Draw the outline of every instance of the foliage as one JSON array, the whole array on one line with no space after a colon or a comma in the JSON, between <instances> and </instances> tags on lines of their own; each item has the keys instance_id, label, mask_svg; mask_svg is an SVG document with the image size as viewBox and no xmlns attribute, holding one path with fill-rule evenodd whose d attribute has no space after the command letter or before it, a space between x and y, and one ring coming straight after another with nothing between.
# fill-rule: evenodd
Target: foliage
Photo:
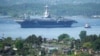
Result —
<instances>
[{"instance_id":1,"label":"foliage","mask_svg":"<svg viewBox=\"0 0 100 56\"><path fill-rule=\"evenodd\" d=\"M74 47L74 42L71 42L71 44L70 48L73 49Z\"/></svg>"},{"instance_id":2,"label":"foliage","mask_svg":"<svg viewBox=\"0 0 100 56\"><path fill-rule=\"evenodd\" d=\"M93 35L94 34L90 35L86 35L86 31L81 31L79 37L80 35L81 45L82 47L91 48L95 50L100 50L100 34L99 36L95 34Z\"/></svg>"},{"instance_id":3,"label":"foliage","mask_svg":"<svg viewBox=\"0 0 100 56\"><path fill-rule=\"evenodd\" d=\"M0 42L0 48L1 50L4 46L2 42Z\"/></svg>"},{"instance_id":4,"label":"foliage","mask_svg":"<svg viewBox=\"0 0 100 56\"><path fill-rule=\"evenodd\" d=\"M90 54L81 52L78 54L74 56L92 56Z\"/></svg>"},{"instance_id":5,"label":"foliage","mask_svg":"<svg viewBox=\"0 0 100 56\"><path fill-rule=\"evenodd\" d=\"M90 36L87 36L84 38L84 42L92 42L96 40L97 40L98 36L96 35L88 35Z\"/></svg>"},{"instance_id":6,"label":"foliage","mask_svg":"<svg viewBox=\"0 0 100 56\"><path fill-rule=\"evenodd\" d=\"M65 39L69 41L70 36L67 34L62 34L58 37L58 41L60 41L65 40Z\"/></svg>"},{"instance_id":7,"label":"foliage","mask_svg":"<svg viewBox=\"0 0 100 56\"><path fill-rule=\"evenodd\" d=\"M76 4L78 5L69 4L71 5L67 4L63 4L53 5L49 5L50 7L50 11L53 15L57 15L61 16L66 15L83 15L88 16L95 15L99 15L100 14L100 10L99 6L100 4L95 3L97 4L91 3L87 3L85 4ZM20 16L20 15L28 12L32 12L34 15L34 12L38 12L36 13L40 15L42 14L44 9L43 10L43 6L46 4L42 4L38 3L39 4L35 3L30 4L24 3L26 4L19 4L11 6L6 5L8 6L0 6L0 14L5 15L10 15L15 17ZM61 8L63 9L60 9Z\"/></svg>"},{"instance_id":8,"label":"foliage","mask_svg":"<svg viewBox=\"0 0 100 56\"><path fill-rule=\"evenodd\" d=\"M20 39L16 39L15 43L15 47L19 49L18 50L23 48L23 41Z\"/></svg>"},{"instance_id":9,"label":"foliage","mask_svg":"<svg viewBox=\"0 0 100 56\"><path fill-rule=\"evenodd\" d=\"M13 43L13 41L11 37L8 37L3 39L3 43L4 45L8 44L12 45Z\"/></svg>"},{"instance_id":10,"label":"foliage","mask_svg":"<svg viewBox=\"0 0 100 56\"><path fill-rule=\"evenodd\" d=\"M47 41L47 39L45 38L43 38L43 42L46 43Z\"/></svg>"},{"instance_id":11,"label":"foliage","mask_svg":"<svg viewBox=\"0 0 100 56\"><path fill-rule=\"evenodd\" d=\"M93 49L96 50L100 51L100 39L97 39L97 40L93 42Z\"/></svg>"},{"instance_id":12,"label":"foliage","mask_svg":"<svg viewBox=\"0 0 100 56\"><path fill-rule=\"evenodd\" d=\"M91 48L92 47L92 43L91 42L87 42L83 44L83 47L87 48Z\"/></svg>"},{"instance_id":13,"label":"foliage","mask_svg":"<svg viewBox=\"0 0 100 56\"><path fill-rule=\"evenodd\" d=\"M35 44L33 43L37 43L37 37L34 35L32 35L28 37L25 39L25 42Z\"/></svg>"},{"instance_id":14,"label":"foliage","mask_svg":"<svg viewBox=\"0 0 100 56\"><path fill-rule=\"evenodd\" d=\"M45 56L46 54L46 52L44 48L41 50L41 56Z\"/></svg>"},{"instance_id":15,"label":"foliage","mask_svg":"<svg viewBox=\"0 0 100 56\"><path fill-rule=\"evenodd\" d=\"M72 38L70 46L71 49L74 49L76 44L76 40L73 38Z\"/></svg>"},{"instance_id":16,"label":"foliage","mask_svg":"<svg viewBox=\"0 0 100 56\"><path fill-rule=\"evenodd\" d=\"M80 49L81 47L81 43L80 39L76 39L74 42L75 47L76 49Z\"/></svg>"},{"instance_id":17,"label":"foliage","mask_svg":"<svg viewBox=\"0 0 100 56\"><path fill-rule=\"evenodd\" d=\"M43 56L47 55L46 54L46 53L45 49L40 48L41 44L44 43L45 44L46 43L47 45L47 41L46 38L42 38L41 36L31 35L29 36L25 39L20 38L16 38L15 40L10 37L4 38L0 40L0 50L3 50L5 45L8 44L12 45L11 46L11 48L12 50L14 46L15 47L19 50L16 51L16 54L20 55L20 54L24 56L30 55L31 56L32 55L33 56L37 55L40 50L42 55ZM71 42L70 48L73 50L75 49L73 49L75 46L76 50L80 50L82 47L86 47L87 49L91 49L95 51L100 51L100 35L95 35L97 34L92 35L94 34L90 35L86 35L86 31L81 31L80 34L80 39L75 39L71 38L68 34L61 34L58 38L59 41L64 41L64 43ZM91 55L87 53L89 52L85 53L87 52L83 52L81 53L80 53L76 56L89 56ZM39 47L38 49L37 47L35 48L33 47L34 45ZM55 52L60 52L57 50L52 50ZM60 46L58 45L57 44L59 44L58 41L56 44L57 46ZM73 54L68 54L71 55Z\"/></svg>"},{"instance_id":18,"label":"foliage","mask_svg":"<svg viewBox=\"0 0 100 56\"><path fill-rule=\"evenodd\" d=\"M41 45L43 43L42 38L40 35L37 40L38 41L38 45Z\"/></svg>"},{"instance_id":19,"label":"foliage","mask_svg":"<svg viewBox=\"0 0 100 56\"><path fill-rule=\"evenodd\" d=\"M82 42L83 40L84 42L84 38L86 37L86 31L81 31L79 35Z\"/></svg>"},{"instance_id":20,"label":"foliage","mask_svg":"<svg viewBox=\"0 0 100 56\"><path fill-rule=\"evenodd\" d=\"M24 42L26 42L27 43L32 45L30 46L35 45L39 45L40 46L43 42L43 40L41 36L38 37L34 35L30 35L32 36L27 37Z\"/></svg>"}]
</instances>

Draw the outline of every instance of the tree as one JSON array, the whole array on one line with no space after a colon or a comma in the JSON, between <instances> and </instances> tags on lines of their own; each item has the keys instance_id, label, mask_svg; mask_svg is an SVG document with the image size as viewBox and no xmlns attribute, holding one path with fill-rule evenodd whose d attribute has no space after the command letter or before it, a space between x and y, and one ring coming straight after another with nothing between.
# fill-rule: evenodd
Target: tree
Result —
<instances>
[{"instance_id":1,"label":"tree","mask_svg":"<svg viewBox=\"0 0 100 56\"><path fill-rule=\"evenodd\" d=\"M43 42L46 43L47 41L47 39L45 38L43 38Z\"/></svg>"},{"instance_id":2,"label":"tree","mask_svg":"<svg viewBox=\"0 0 100 56\"><path fill-rule=\"evenodd\" d=\"M3 42L4 44L8 44L12 45L13 43L13 41L11 37L6 37L8 38L4 38Z\"/></svg>"},{"instance_id":3,"label":"tree","mask_svg":"<svg viewBox=\"0 0 100 56\"><path fill-rule=\"evenodd\" d=\"M19 38L18 40L18 37L15 41L15 47L19 49L22 49L23 47L23 40Z\"/></svg>"},{"instance_id":4,"label":"tree","mask_svg":"<svg viewBox=\"0 0 100 56\"><path fill-rule=\"evenodd\" d=\"M39 36L37 41L38 45L41 45L43 41L42 42L42 38L43 37Z\"/></svg>"},{"instance_id":5,"label":"tree","mask_svg":"<svg viewBox=\"0 0 100 56\"><path fill-rule=\"evenodd\" d=\"M26 51L24 49L23 51L24 45L23 40L20 38L16 38L15 43L16 44L14 44L17 49L17 54L20 55L24 55L22 54Z\"/></svg>"},{"instance_id":6,"label":"tree","mask_svg":"<svg viewBox=\"0 0 100 56\"><path fill-rule=\"evenodd\" d=\"M93 42L93 49L96 50L100 50L100 39L97 39L97 40Z\"/></svg>"},{"instance_id":7,"label":"tree","mask_svg":"<svg viewBox=\"0 0 100 56\"><path fill-rule=\"evenodd\" d=\"M31 35L25 39L25 42L32 44L33 44L37 43L37 37L35 35Z\"/></svg>"},{"instance_id":8,"label":"tree","mask_svg":"<svg viewBox=\"0 0 100 56\"><path fill-rule=\"evenodd\" d=\"M86 52L87 53L81 52L76 55L77 56L92 56L90 54Z\"/></svg>"},{"instance_id":9,"label":"tree","mask_svg":"<svg viewBox=\"0 0 100 56\"><path fill-rule=\"evenodd\" d=\"M71 43L71 44L70 48L73 49L74 48L74 44L75 44L73 40Z\"/></svg>"},{"instance_id":10,"label":"tree","mask_svg":"<svg viewBox=\"0 0 100 56\"><path fill-rule=\"evenodd\" d=\"M77 39L73 42L75 42L74 45L75 43L75 48L78 49L80 49L81 45L81 43L80 39Z\"/></svg>"},{"instance_id":11,"label":"tree","mask_svg":"<svg viewBox=\"0 0 100 56\"><path fill-rule=\"evenodd\" d=\"M90 36L86 36L83 41L84 42L91 42L95 41L98 37L97 35L88 35Z\"/></svg>"},{"instance_id":12,"label":"tree","mask_svg":"<svg viewBox=\"0 0 100 56\"><path fill-rule=\"evenodd\" d=\"M89 49L90 48L92 48L92 43L91 42L87 42L83 44L83 48L84 47Z\"/></svg>"},{"instance_id":13,"label":"tree","mask_svg":"<svg viewBox=\"0 0 100 56\"><path fill-rule=\"evenodd\" d=\"M81 31L79 35L81 40L82 41L83 41L87 34L86 31Z\"/></svg>"},{"instance_id":14,"label":"tree","mask_svg":"<svg viewBox=\"0 0 100 56\"><path fill-rule=\"evenodd\" d=\"M71 37L67 34L62 34L58 37L58 41L62 41L66 39L67 40L71 39L69 38Z\"/></svg>"},{"instance_id":15,"label":"tree","mask_svg":"<svg viewBox=\"0 0 100 56\"><path fill-rule=\"evenodd\" d=\"M100 39L100 33L98 37L97 39Z\"/></svg>"},{"instance_id":16,"label":"tree","mask_svg":"<svg viewBox=\"0 0 100 56\"><path fill-rule=\"evenodd\" d=\"M41 56L45 56L46 54L45 48L42 48L41 51Z\"/></svg>"},{"instance_id":17,"label":"tree","mask_svg":"<svg viewBox=\"0 0 100 56\"><path fill-rule=\"evenodd\" d=\"M0 39L0 50L3 49L4 46L3 41L4 40Z\"/></svg>"}]
</instances>

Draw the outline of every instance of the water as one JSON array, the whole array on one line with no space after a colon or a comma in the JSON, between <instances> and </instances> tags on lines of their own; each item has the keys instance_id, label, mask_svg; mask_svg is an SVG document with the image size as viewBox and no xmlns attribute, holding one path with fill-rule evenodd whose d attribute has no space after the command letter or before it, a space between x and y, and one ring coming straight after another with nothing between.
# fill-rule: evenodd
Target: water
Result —
<instances>
[{"instance_id":1,"label":"water","mask_svg":"<svg viewBox=\"0 0 100 56\"><path fill-rule=\"evenodd\" d=\"M39 36L39 35L43 37L44 37L52 39L50 38L56 38L61 34L65 33L70 35L72 37L77 38L75 39L79 38L79 35L80 31L84 30L88 32L87 33L88 35L92 34L96 34L99 35L100 33L100 19L93 19L86 17L82 17L76 16L78 17L70 17L70 18L75 20L79 22L76 24L72 24L74 25L70 28L20 28L20 25L15 22L14 21L10 19L11 20L4 18L0 18L0 37L2 37L3 33L5 37L9 37L8 36L15 38L20 37L25 38L29 36L30 35L34 34L38 36ZM88 28L84 28L84 26L87 22L88 23L90 24L92 28L86 29Z\"/></svg>"}]
</instances>

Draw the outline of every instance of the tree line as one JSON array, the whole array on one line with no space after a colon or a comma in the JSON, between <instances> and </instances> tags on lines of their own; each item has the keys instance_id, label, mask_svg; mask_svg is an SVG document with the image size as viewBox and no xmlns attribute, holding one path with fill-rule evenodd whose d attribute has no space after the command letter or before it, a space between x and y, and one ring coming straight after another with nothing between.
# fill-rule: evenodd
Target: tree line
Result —
<instances>
[{"instance_id":1,"label":"tree line","mask_svg":"<svg viewBox=\"0 0 100 56\"><path fill-rule=\"evenodd\" d=\"M12 37L6 37L8 38L2 37L0 40L0 55L7 56L8 55L9 56L14 55L18 55L16 56L21 55L25 56L29 55L32 56L30 55L34 56L38 55L39 52L45 49L41 49L41 45L44 43L47 43L47 41L49 45L50 44L49 40L46 39L48 38L44 38L41 36L37 36L33 34L34 35L31 35L24 39L20 38L12 39ZM81 38L77 39L71 37L67 34L62 34L58 36L58 39L54 39L51 40L51 43L53 43L53 42L57 44L63 44L67 46L67 47L70 46L71 50L75 50L88 49L86 50L91 49L95 52L99 52L100 50L100 35L93 34L91 35L87 35L87 32L85 31L81 31L79 35L79 37ZM43 53L43 56L45 55L45 52L41 52ZM55 40L57 41L55 42L54 40Z\"/></svg>"},{"instance_id":2,"label":"tree line","mask_svg":"<svg viewBox=\"0 0 100 56\"><path fill-rule=\"evenodd\" d=\"M8 38L2 37L0 40L0 54L4 55L2 56L6 56L9 55L7 56L16 55L14 54L19 55L24 55L22 56L31 55L36 55L38 51L39 52L41 50L40 47L41 49L41 44L44 42L46 42L46 38L42 38L41 36L37 36L33 34L33 35L28 36L26 39L19 38L13 39L10 37L6 37ZM6 50L6 48L7 48L7 49ZM14 51L14 49L15 49L15 50ZM14 52L11 52L12 51ZM37 52L36 53L36 51L37 51Z\"/></svg>"},{"instance_id":3,"label":"tree line","mask_svg":"<svg viewBox=\"0 0 100 56\"><path fill-rule=\"evenodd\" d=\"M50 5L49 7L49 11L50 11L52 15L56 15L60 16L71 15L71 16L76 15L81 15L88 16L95 15L99 15L100 13L99 14L100 10L99 6L100 4L91 3L87 3L85 4L79 4L75 5L71 4L70 5L68 4L58 4L57 6L53 5ZM44 8L45 4L37 4L39 5L35 4L20 4L20 5L6 6L0 6L0 14L3 15L10 15L14 17L17 17L21 15L22 14L29 12L31 13L32 11L33 14L36 13L39 15L43 14L44 10ZM63 9L60 9L61 8Z\"/></svg>"}]
</instances>

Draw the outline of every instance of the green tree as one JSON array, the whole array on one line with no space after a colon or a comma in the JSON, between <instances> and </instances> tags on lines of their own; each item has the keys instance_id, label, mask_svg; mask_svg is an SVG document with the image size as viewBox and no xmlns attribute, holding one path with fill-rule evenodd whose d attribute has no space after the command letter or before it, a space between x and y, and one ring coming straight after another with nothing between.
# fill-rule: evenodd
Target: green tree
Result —
<instances>
[{"instance_id":1,"label":"green tree","mask_svg":"<svg viewBox=\"0 0 100 56\"><path fill-rule=\"evenodd\" d=\"M18 50L23 48L23 40L21 38L17 38L15 41L15 46Z\"/></svg>"},{"instance_id":2,"label":"green tree","mask_svg":"<svg viewBox=\"0 0 100 56\"><path fill-rule=\"evenodd\" d=\"M75 56L92 56L88 53L86 53L80 52L80 53Z\"/></svg>"},{"instance_id":3,"label":"green tree","mask_svg":"<svg viewBox=\"0 0 100 56\"><path fill-rule=\"evenodd\" d=\"M25 39L25 42L32 44L33 44L37 43L37 37L35 35L31 35Z\"/></svg>"},{"instance_id":4,"label":"green tree","mask_svg":"<svg viewBox=\"0 0 100 56\"><path fill-rule=\"evenodd\" d=\"M41 50L41 56L45 56L46 54L46 52L44 48L42 49Z\"/></svg>"},{"instance_id":5,"label":"green tree","mask_svg":"<svg viewBox=\"0 0 100 56\"><path fill-rule=\"evenodd\" d=\"M76 49L80 49L81 45L81 43L80 39L77 39L73 42L76 42L74 44Z\"/></svg>"},{"instance_id":6,"label":"green tree","mask_svg":"<svg viewBox=\"0 0 100 56\"><path fill-rule=\"evenodd\" d=\"M3 42L4 44L8 44L12 45L13 43L13 41L11 37L6 37L8 38L4 38Z\"/></svg>"},{"instance_id":7,"label":"green tree","mask_svg":"<svg viewBox=\"0 0 100 56\"><path fill-rule=\"evenodd\" d=\"M38 45L41 45L43 41L42 42L42 38L43 37L39 36L37 41Z\"/></svg>"},{"instance_id":8,"label":"green tree","mask_svg":"<svg viewBox=\"0 0 100 56\"><path fill-rule=\"evenodd\" d=\"M45 38L43 38L43 42L46 43L47 41L47 39Z\"/></svg>"},{"instance_id":9,"label":"green tree","mask_svg":"<svg viewBox=\"0 0 100 56\"><path fill-rule=\"evenodd\" d=\"M4 40L0 39L0 50L3 49L4 46L3 41Z\"/></svg>"},{"instance_id":10,"label":"green tree","mask_svg":"<svg viewBox=\"0 0 100 56\"><path fill-rule=\"evenodd\" d=\"M97 39L97 40L93 42L93 49L96 50L100 50L100 39Z\"/></svg>"},{"instance_id":11,"label":"green tree","mask_svg":"<svg viewBox=\"0 0 100 56\"><path fill-rule=\"evenodd\" d=\"M67 34L62 34L58 37L58 41L62 41L66 39L67 40L69 40L70 36Z\"/></svg>"},{"instance_id":12,"label":"green tree","mask_svg":"<svg viewBox=\"0 0 100 56\"><path fill-rule=\"evenodd\" d=\"M92 42L98 39L98 36L96 35L89 35L85 37L83 41L84 42Z\"/></svg>"},{"instance_id":13,"label":"green tree","mask_svg":"<svg viewBox=\"0 0 100 56\"><path fill-rule=\"evenodd\" d=\"M70 45L72 40L72 38L69 38L71 37L67 34L61 34L58 38L59 43L61 41L65 44Z\"/></svg>"},{"instance_id":14,"label":"green tree","mask_svg":"<svg viewBox=\"0 0 100 56\"><path fill-rule=\"evenodd\" d=\"M98 36L98 39L100 39L100 33Z\"/></svg>"},{"instance_id":15,"label":"green tree","mask_svg":"<svg viewBox=\"0 0 100 56\"><path fill-rule=\"evenodd\" d=\"M83 40L84 42L84 38L85 38L87 34L86 31L81 31L79 35L82 42Z\"/></svg>"},{"instance_id":16,"label":"green tree","mask_svg":"<svg viewBox=\"0 0 100 56\"><path fill-rule=\"evenodd\" d=\"M71 44L70 48L73 49L74 47L74 42L71 42Z\"/></svg>"},{"instance_id":17,"label":"green tree","mask_svg":"<svg viewBox=\"0 0 100 56\"><path fill-rule=\"evenodd\" d=\"M89 48L87 49L92 48L92 43L90 42L86 42L82 45L84 46L82 47Z\"/></svg>"}]
</instances>

